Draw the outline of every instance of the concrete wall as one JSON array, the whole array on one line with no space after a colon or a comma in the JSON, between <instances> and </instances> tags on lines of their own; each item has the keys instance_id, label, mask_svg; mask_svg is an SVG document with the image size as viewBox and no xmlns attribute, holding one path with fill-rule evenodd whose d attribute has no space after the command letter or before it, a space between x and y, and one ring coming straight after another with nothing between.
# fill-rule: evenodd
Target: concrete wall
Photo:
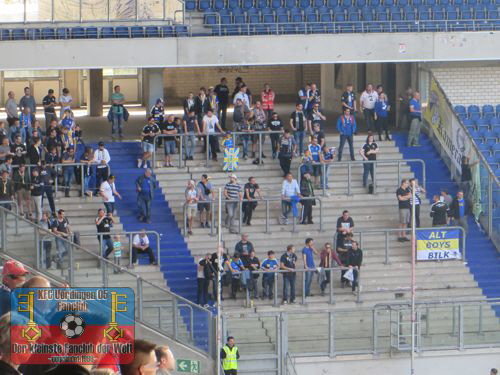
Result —
<instances>
[{"instance_id":1,"label":"concrete wall","mask_svg":"<svg viewBox=\"0 0 500 375\"><path fill-rule=\"evenodd\" d=\"M450 66L444 67L431 68L434 74L453 105L465 105L476 104L480 105L489 104L495 105L500 103L500 96L499 92L500 82L500 66L467 66L459 67Z\"/></svg>"},{"instance_id":2,"label":"concrete wall","mask_svg":"<svg viewBox=\"0 0 500 375\"><path fill-rule=\"evenodd\" d=\"M425 33L389 33L325 35L249 36L231 37L213 37L79 40L11 41L0 42L0 56L10 56L1 62L0 69L39 69L62 68L69 69L107 67L157 67L222 66L323 63L441 61L458 61L497 60L500 47L500 31L486 31L485 32Z\"/></svg>"},{"instance_id":3,"label":"concrete wall","mask_svg":"<svg viewBox=\"0 0 500 375\"><path fill-rule=\"evenodd\" d=\"M303 66L295 65L248 66L239 66L196 68L166 68L164 72L164 83L166 96L170 103L174 100L179 101L183 100L190 91L196 95L200 87L203 86L208 89L209 86L214 86L219 83L221 77L226 77L228 80L228 85L232 91L234 87L234 79L239 76L242 77L254 96L259 95L264 83L269 83L278 96L278 100L294 100L297 96L297 90L306 82L315 82L320 86L320 66L317 64L312 64Z\"/></svg>"},{"instance_id":4,"label":"concrete wall","mask_svg":"<svg viewBox=\"0 0 500 375\"><path fill-rule=\"evenodd\" d=\"M399 375L410 374L410 355L397 355L392 358L385 356L375 357L371 356L353 356L339 357L334 360L323 357L297 359L295 367L298 375L344 374L349 375L380 375L395 374ZM415 362L415 374L422 375L454 375L463 374L488 375L491 368L500 367L500 349L486 349L484 350L446 351L438 352L425 352L417 355Z\"/></svg>"}]
</instances>

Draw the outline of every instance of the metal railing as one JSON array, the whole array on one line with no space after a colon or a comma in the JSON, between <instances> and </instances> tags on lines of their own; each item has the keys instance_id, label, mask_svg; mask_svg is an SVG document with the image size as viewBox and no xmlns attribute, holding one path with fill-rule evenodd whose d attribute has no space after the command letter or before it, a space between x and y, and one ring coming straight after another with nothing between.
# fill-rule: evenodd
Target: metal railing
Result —
<instances>
[{"instance_id":1,"label":"metal railing","mask_svg":"<svg viewBox=\"0 0 500 375\"><path fill-rule=\"evenodd\" d=\"M29 4L29 0L24 0L23 7L19 12L17 3L11 3L15 11L9 11L9 4L3 4L4 10L9 17L2 17L2 22L8 24L14 23L31 24L65 23L128 22L140 22L163 21L173 20L175 12L184 11L184 2L179 0L172 2L164 0L157 2L140 2L140 0L135 0L122 5L114 4L109 0L102 2L102 9L94 4L88 4L83 0L78 0L64 6L58 4L56 0L44 1L38 5L44 16L43 19L33 19L33 5Z\"/></svg>"},{"instance_id":2,"label":"metal railing","mask_svg":"<svg viewBox=\"0 0 500 375\"><path fill-rule=\"evenodd\" d=\"M275 202L281 202L286 201L281 198L277 198L264 197L260 199L251 199L231 200L223 199L221 203L238 203L238 210L235 214L235 219L237 215L238 224L236 233L241 233L243 226L243 203L247 202L248 203L254 202L255 203L264 203L265 209L265 233L270 233L271 220L270 211L270 203ZM318 230L323 232L323 204L322 197L318 197L301 197L300 200L311 200L319 202L319 225ZM210 235L212 236L216 233L214 228L215 222L214 220L216 215L214 210L217 206L215 201L199 203L210 203L211 207L212 217L211 216ZM183 232L186 237L188 229L186 210L186 203L183 206ZM297 232L297 217L293 216L292 210L290 210L290 215L292 216L291 227L291 232Z\"/></svg>"},{"instance_id":3,"label":"metal railing","mask_svg":"<svg viewBox=\"0 0 500 375\"><path fill-rule=\"evenodd\" d=\"M103 236L116 236L114 235L124 236L128 239L129 265L132 265L133 243L133 237L143 232L139 231L135 231L129 232L124 231L118 232L112 231L108 233L97 232L91 233L86 233L78 232L78 235L80 238L85 237L95 237L98 239L100 246L99 250L101 251L99 253L102 257L102 250ZM145 231L144 233L147 235L152 235L155 237L156 247L156 261L160 267L161 262L160 257L160 246L161 234L155 231ZM42 242L48 240L50 236L44 236L41 240Z\"/></svg>"},{"instance_id":4,"label":"metal railing","mask_svg":"<svg viewBox=\"0 0 500 375\"><path fill-rule=\"evenodd\" d=\"M208 167L210 158L210 150L209 137L215 137L219 138L225 135L221 133L214 133L208 134L200 132L192 134L187 133L171 134L160 134L155 136L153 144L155 146L151 160L152 168L156 168L157 158L157 151L158 139L171 138L179 139L180 140L175 142L179 145L177 154L178 158L178 168L186 167L187 161L185 157L185 139L188 137L195 137L200 139L204 138L205 146L205 166ZM262 157L263 151L263 140L266 135L277 134L281 134L284 132L278 131L250 131L248 132L231 132L232 138L236 149L238 147L237 143L242 136L246 136L250 137L254 136L258 136L258 152L256 156L261 164L263 163ZM240 156L243 151L240 147ZM219 142L218 138L217 142Z\"/></svg>"},{"instance_id":5,"label":"metal railing","mask_svg":"<svg viewBox=\"0 0 500 375\"><path fill-rule=\"evenodd\" d=\"M59 177L63 177L63 184L65 183L63 173L61 176L59 173L59 169L64 170L65 167L78 167L80 175L81 180L80 185L80 190L82 197L84 194L84 171L85 167L96 169L98 164L94 162L88 164L86 163L59 163L51 165L47 164L47 168L52 168L56 173L56 177L54 180L54 197L56 197L59 189ZM24 164L31 178L31 169L36 168L40 168L40 165L34 164ZM107 174L109 175L111 170L109 165L105 166L108 170ZM12 169L19 168L19 165L12 165ZM76 172L72 174L74 179L76 176ZM100 189L97 185L95 189ZM89 187L90 190L95 190L90 187ZM72 181L73 183L76 181Z\"/></svg>"},{"instance_id":6,"label":"metal railing","mask_svg":"<svg viewBox=\"0 0 500 375\"><path fill-rule=\"evenodd\" d=\"M395 302L373 306L336 309L330 308L308 308L307 310L255 311L222 312L223 336L233 335L233 328L241 330L248 323L258 323L271 346L265 345L260 349L253 346L252 354L239 360L252 362L261 358L263 354L287 361L287 352L292 359L303 357L350 355L392 353L406 353L410 351L409 342L404 340L408 335L407 323L410 318L410 306L408 302ZM420 328L418 335L416 350L420 352L449 349L462 350L470 348L500 348L500 325L493 309L499 309L500 299L465 299L454 300L418 301L416 307ZM246 342L239 345L244 352ZM253 341L248 341L247 345L252 345ZM398 339L395 346L393 338Z\"/></svg>"},{"instance_id":7,"label":"metal railing","mask_svg":"<svg viewBox=\"0 0 500 375\"><path fill-rule=\"evenodd\" d=\"M9 201L0 201L0 206L6 208L5 206L8 205L14 206L14 211L16 215L15 220L15 233L17 236L18 232L19 223L18 219L19 211L18 203L16 201L12 200L7 200ZM5 244L3 241L3 236L2 238L2 248L4 248ZM4 222L2 222L2 228L4 228L3 226L7 224Z\"/></svg>"},{"instance_id":8,"label":"metal railing","mask_svg":"<svg viewBox=\"0 0 500 375\"><path fill-rule=\"evenodd\" d=\"M2 251L5 255L14 257L28 266L65 281L71 286L93 285L106 287L114 282L112 274L119 273L120 286L135 288L136 306L135 312L137 321L161 334L171 337L197 351L207 355L213 352L211 334L210 327L212 323L212 315L210 311L168 290L162 285L155 284L143 278L138 274L130 271L124 267L64 238L60 237L0 206L0 219L2 223L13 223L16 216L19 221L22 232L19 236L12 233L10 225L2 225L1 229L2 243ZM43 253L40 248L44 237L56 243L60 264L59 269L42 268L44 261L41 257ZM159 319L154 314L161 308L161 315ZM96 268L100 263L101 269Z\"/></svg>"},{"instance_id":9,"label":"metal railing","mask_svg":"<svg viewBox=\"0 0 500 375\"><path fill-rule=\"evenodd\" d=\"M435 79L437 88L445 100L444 104L447 108L451 116L450 120L453 124L443 124L450 130L443 130L446 136L451 137L446 132L451 130L455 125L460 128L461 132L466 138L466 142L470 147L470 152L467 156L463 150L457 153L450 151L448 145L443 145L439 139L435 134L435 130L425 121L427 126L423 128L428 134L443 160L450 170L453 177L460 185L463 190L467 200L473 205L474 216L481 224L497 249L500 253L500 203L497 198L500 197L500 181L493 171L491 167L479 148L461 119L457 116L449 99L437 80L430 71L421 68L421 79L427 80L425 87L429 87L429 95L431 89L430 80ZM461 182L461 173L455 166L453 159L462 154L470 159L472 176L472 180L467 182ZM474 162L478 162L476 166L472 166Z\"/></svg>"},{"instance_id":10,"label":"metal railing","mask_svg":"<svg viewBox=\"0 0 500 375\"><path fill-rule=\"evenodd\" d=\"M353 166L361 166L373 164L373 193L377 192L378 181L377 174L377 166L382 165L397 165L397 180L394 181L394 186L399 186L402 178L401 166L404 166L409 163L420 163L422 170L422 179L421 184L425 189L426 183L426 167L425 162L421 159L398 159L394 160L376 160L336 161L319 163L315 162L311 164L314 166L321 165L321 173L320 177L321 181L321 188L323 196L327 196L327 190L326 188L328 180L329 169L339 166L347 166L347 195L352 195L352 172ZM304 164L299 164L297 171L297 176L302 176L301 170ZM333 194L345 194L336 190L335 188Z\"/></svg>"}]
</instances>

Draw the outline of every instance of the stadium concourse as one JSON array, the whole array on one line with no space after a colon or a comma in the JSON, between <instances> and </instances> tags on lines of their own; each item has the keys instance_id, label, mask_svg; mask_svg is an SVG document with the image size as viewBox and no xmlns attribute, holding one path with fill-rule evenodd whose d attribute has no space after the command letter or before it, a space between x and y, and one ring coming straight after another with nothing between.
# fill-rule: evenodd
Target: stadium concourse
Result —
<instances>
[{"instance_id":1,"label":"stadium concourse","mask_svg":"<svg viewBox=\"0 0 500 375\"><path fill-rule=\"evenodd\" d=\"M118 86L111 95L110 124L107 117L87 117L82 108L73 108L67 91L56 100L69 111L49 129L45 122L55 117L56 98L46 95L44 116L28 91L6 103L6 118L3 127L1 180L2 259L14 258L3 267L2 313L7 311L9 292L24 287L55 285L75 287L128 287L136 293L136 356L133 364L120 366L121 374L152 373L163 374L175 369L184 372L173 356L190 359L191 373L202 362L202 374L210 374L221 365L225 374L305 374L303 359L309 356L332 357L351 354L404 355L415 345L416 350L493 348L500 344L498 303L491 299L500 297L500 282L495 275L485 281L484 272L497 272L499 265L493 235L493 179L482 173L479 187L462 179L458 187L456 171L449 166L431 131L421 132L424 101L416 90L399 94L399 118L387 110L396 98L387 98L383 88L370 85L354 94L352 85L324 112L320 89L314 82L305 84L294 100L278 102L269 90L254 91L252 104L243 81L236 82L234 105L229 104L226 123L218 124L215 91L186 99L184 109L175 103L159 101L151 108L126 104ZM416 335L411 334L411 243L409 230L412 202L415 206L417 226L458 233L450 241L457 246L456 259L419 262L416 268ZM471 186L492 193L483 214L474 218ZM8 345L0 340L2 359L9 367ZM216 305L218 273L222 278L221 306ZM226 157L237 146L241 153L238 161ZM97 364L87 366L84 373L105 371ZM217 335L229 341L222 348L215 344ZM65 373L64 364L46 373ZM217 131L230 134L222 141L216 137ZM217 194L220 188L223 192L220 210ZM218 234L218 216L223 222ZM206 134L195 132L198 125ZM28 279L28 271L38 276ZM31 374L29 366L21 372Z\"/></svg>"}]
</instances>

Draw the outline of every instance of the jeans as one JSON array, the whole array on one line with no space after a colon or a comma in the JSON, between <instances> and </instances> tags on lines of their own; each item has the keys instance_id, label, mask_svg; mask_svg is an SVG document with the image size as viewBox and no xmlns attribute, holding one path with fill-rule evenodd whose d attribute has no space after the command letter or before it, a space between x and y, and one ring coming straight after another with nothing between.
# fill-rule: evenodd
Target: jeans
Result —
<instances>
[{"instance_id":1,"label":"jeans","mask_svg":"<svg viewBox=\"0 0 500 375\"><path fill-rule=\"evenodd\" d=\"M193 132L189 132L188 135L184 136L183 139L184 152L187 159L188 158L193 157L196 144L196 137Z\"/></svg>"},{"instance_id":2,"label":"jeans","mask_svg":"<svg viewBox=\"0 0 500 375\"><path fill-rule=\"evenodd\" d=\"M353 162L355 160L354 155L353 140L353 136L351 135L345 135L341 134L340 137L340 142L338 152L338 161L341 161L343 149L346 141L348 142L350 153L350 157Z\"/></svg>"},{"instance_id":3,"label":"jeans","mask_svg":"<svg viewBox=\"0 0 500 375\"><path fill-rule=\"evenodd\" d=\"M236 293L238 292L240 284L240 274L233 274L231 280L231 297L235 299L236 297Z\"/></svg>"},{"instance_id":4,"label":"jeans","mask_svg":"<svg viewBox=\"0 0 500 375\"><path fill-rule=\"evenodd\" d=\"M225 223L227 228L231 229L234 225L234 222L238 208L238 206L239 202L226 202L226 211L227 211Z\"/></svg>"},{"instance_id":5,"label":"jeans","mask_svg":"<svg viewBox=\"0 0 500 375\"><path fill-rule=\"evenodd\" d=\"M241 274L241 285L246 288L248 288L249 281L251 277L251 275L250 270L243 270Z\"/></svg>"},{"instance_id":6,"label":"jeans","mask_svg":"<svg viewBox=\"0 0 500 375\"><path fill-rule=\"evenodd\" d=\"M330 272L332 272L328 270L326 271L325 272L325 278L321 283L320 288L322 292L324 292L326 288L326 285L330 283Z\"/></svg>"},{"instance_id":7,"label":"jeans","mask_svg":"<svg viewBox=\"0 0 500 375\"><path fill-rule=\"evenodd\" d=\"M279 158L280 166L285 176L290 172L290 168L292 159L290 156L279 156Z\"/></svg>"},{"instance_id":8,"label":"jeans","mask_svg":"<svg viewBox=\"0 0 500 375\"><path fill-rule=\"evenodd\" d=\"M294 302L295 298L295 294L296 274L294 273L290 274L285 274L283 278L283 300L286 301L288 300L288 292L290 289L290 302Z\"/></svg>"},{"instance_id":9,"label":"jeans","mask_svg":"<svg viewBox=\"0 0 500 375\"><path fill-rule=\"evenodd\" d=\"M243 218L243 223L250 224L251 222L253 212L258 203L255 202L243 202L242 204Z\"/></svg>"},{"instance_id":10,"label":"jeans","mask_svg":"<svg viewBox=\"0 0 500 375\"><path fill-rule=\"evenodd\" d=\"M217 160L218 141L216 135L209 135L209 143L210 151L212 159Z\"/></svg>"},{"instance_id":11,"label":"jeans","mask_svg":"<svg viewBox=\"0 0 500 375\"><path fill-rule=\"evenodd\" d=\"M65 167L63 171L64 180L65 192L69 194L70 186L74 177L74 168L72 167Z\"/></svg>"},{"instance_id":12,"label":"jeans","mask_svg":"<svg viewBox=\"0 0 500 375\"><path fill-rule=\"evenodd\" d=\"M102 238L102 241L100 235L98 238L101 243L101 251L102 257L103 255L106 260L109 255L113 250L113 242L111 238L112 237Z\"/></svg>"},{"instance_id":13,"label":"jeans","mask_svg":"<svg viewBox=\"0 0 500 375\"><path fill-rule=\"evenodd\" d=\"M371 131L374 126L374 109L365 109L367 108L363 109L363 113L365 118L367 129L367 131Z\"/></svg>"},{"instance_id":14,"label":"jeans","mask_svg":"<svg viewBox=\"0 0 500 375\"><path fill-rule=\"evenodd\" d=\"M310 295L310 290L313 277L314 273L314 270L312 270L304 272L305 282L305 295L306 297Z\"/></svg>"},{"instance_id":15,"label":"jeans","mask_svg":"<svg viewBox=\"0 0 500 375\"><path fill-rule=\"evenodd\" d=\"M52 215L55 215L56 211L55 209L55 205L53 195L53 188L50 184L49 186L44 186L43 192L45 196L46 196L49 203L50 208ZM42 201L43 203L43 199L42 197Z\"/></svg>"},{"instance_id":16,"label":"jeans","mask_svg":"<svg viewBox=\"0 0 500 375\"><path fill-rule=\"evenodd\" d=\"M137 197L137 202L139 210L139 215L144 217L148 221L151 217L151 198L149 194L139 193Z\"/></svg>"},{"instance_id":17,"label":"jeans","mask_svg":"<svg viewBox=\"0 0 500 375\"><path fill-rule=\"evenodd\" d=\"M355 291L356 287L358 287L359 271L357 269L353 268L353 276L352 287L352 291Z\"/></svg>"},{"instance_id":18,"label":"jeans","mask_svg":"<svg viewBox=\"0 0 500 375\"><path fill-rule=\"evenodd\" d=\"M45 239L47 240L42 240L42 247L44 254L45 262L45 266L47 269L51 267L52 259L51 257L52 243L50 239Z\"/></svg>"},{"instance_id":19,"label":"jeans","mask_svg":"<svg viewBox=\"0 0 500 375\"><path fill-rule=\"evenodd\" d=\"M329 167L331 167L327 164L324 164L324 170L321 176L321 187L328 188L329 188L328 183L328 179Z\"/></svg>"},{"instance_id":20,"label":"jeans","mask_svg":"<svg viewBox=\"0 0 500 375\"><path fill-rule=\"evenodd\" d=\"M220 122L222 129L226 130L226 120L227 108L227 104L225 104L219 103L219 106L217 112L217 116L220 120Z\"/></svg>"},{"instance_id":21,"label":"jeans","mask_svg":"<svg viewBox=\"0 0 500 375\"><path fill-rule=\"evenodd\" d=\"M56 244L58 256L57 254L57 261L58 263L62 262L64 257L70 250L70 242L66 241L61 238L56 238Z\"/></svg>"},{"instance_id":22,"label":"jeans","mask_svg":"<svg viewBox=\"0 0 500 375\"><path fill-rule=\"evenodd\" d=\"M298 130L294 132L294 136L295 140L298 145L299 152L302 156L303 152L303 143L305 135L305 130Z\"/></svg>"},{"instance_id":23,"label":"jeans","mask_svg":"<svg viewBox=\"0 0 500 375\"><path fill-rule=\"evenodd\" d=\"M117 134L122 135L122 130L123 114L119 114L113 113L112 116L112 136L116 135Z\"/></svg>"},{"instance_id":24,"label":"jeans","mask_svg":"<svg viewBox=\"0 0 500 375\"><path fill-rule=\"evenodd\" d=\"M266 297L271 298L273 297L274 279L274 273L271 275L263 275L262 283L263 289L263 294L264 298Z\"/></svg>"},{"instance_id":25,"label":"jeans","mask_svg":"<svg viewBox=\"0 0 500 375\"><path fill-rule=\"evenodd\" d=\"M250 298L252 295L253 292L253 298L257 298L258 296L258 278L256 278L251 274L250 278L248 281L248 286Z\"/></svg>"},{"instance_id":26,"label":"jeans","mask_svg":"<svg viewBox=\"0 0 500 375\"><path fill-rule=\"evenodd\" d=\"M363 163L363 187L366 187L367 185L368 178L368 174L370 174L372 181L373 184L374 180L374 163L370 163L366 162L368 163Z\"/></svg>"},{"instance_id":27,"label":"jeans","mask_svg":"<svg viewBox=\"0 0 500 375\"><path fill-rule=\"evenodd\" d=\"M420 206L421 205L417 204L415 206L415 219L416 227L419 228L420 226ZM409 223L410 225L412 224L410 223Z\"/></svg>"},{"instance_id":28,"label":"jeans","mask_svg":"<svg viewBox=\"0 0 500 375\"><path fill-rule=\"evenodd\" d=\"M292 210L292 206L290 201L282 200L282 214L284 219L288 219L288 216L291 210Z\"/></svg>"},{"instance_id":29,"label":"jeans","mask_svg":"<svg viewBox=\"0 0 500 375\"><path fill-rule=\"evenodd\" d=\"M86 175L84 175L83 183L83 187L84 193L88 193L90 190L89 188L90 176Z\"/></svg>"},{"instance_id":30,"label":"jeans","mask_svg":"<svg viewBox=\"0 0 500 375\"><path fill-rule=\"evenodd\" d=\"M104 204L106 211L107 214L111 213L112 214L114 213L115 203L116 202L104 202Z\"/></svg>"},{"instance_id":31,"label":"jeans","mask_svg":"<svg viewBox=\"0 0 500 375\"><path fill-rule=\"evenodd\" d=\"M144 252L148 254L150 264L155 262L155 258L152 250L150 246L143 250L135 247L134 247L132 249L132 263L136 263L137 261L137 253L139 252L143 253Z\"/></svg>"},{"instance_id":32,"label":"jeans","mask_svg":"<svg viewBox=\"0 0 500 375\"><path fill-rule=\"evenodd\" d=\"M375 126L377 130L379 137L380 140L382 140L382 131L386 132L385 133L386 139L390 138L389 137L388 128L388 118L386 117L378 117L376 121L375 122Z\"/></svg>"},{"instance_id":33,"label":"jeans","mask_svg":"<svg viewBox=\"0 0 500 375\"><path fill-rule=\"evenodd\" d=\"M421 124L421 120L418 118L412 118L410 128L409 134L408 135L407 146L411 147L412 146L416 146L419 144L419 140Z\"/></svg>"},{"instance_id":34,"label":"jeans","mask_svg":"<svg viewBox=\"0 0 500 375\"><path fill-rule=\"evenodd\" d=\"M279 144L280 134L274 133L272 134L270 134L271 144L272 152L272 156L274 160L277 156L277 155Z\"/></svg>"},{"instance_id":35,"label":"jeans","mask_svg":"<svg viewBox=\"0 0 500 375\"><path fill-rule=\"evenodd\" d=\"M208 289L210 280L208 280L204 278L197 278L197 303L200 305L206 305L208 302Z\"/></svg>"},{"instance_id":36,"label":"jeans","mask_svg":"<svg viewBox=\"0 0 500 375\"><path fill-rule=\"evenodd\" d=\"M96 170L96 187L97 193L99 192L101 184L108 178L108 168L106 167L100 167L102 168L97 167Z\"/></svg>"},{"instance_id":37,"label":"jeans","mask_svg":"<svg viewBox=\"0 0 500 375\"><path fill-rule=\"evenodd\" d=\"M241 135L241 138L243 146L243 157L249 156L248 155L248 148L251 138L251 136L249 135Z\"/></svg>"}]
</instances>

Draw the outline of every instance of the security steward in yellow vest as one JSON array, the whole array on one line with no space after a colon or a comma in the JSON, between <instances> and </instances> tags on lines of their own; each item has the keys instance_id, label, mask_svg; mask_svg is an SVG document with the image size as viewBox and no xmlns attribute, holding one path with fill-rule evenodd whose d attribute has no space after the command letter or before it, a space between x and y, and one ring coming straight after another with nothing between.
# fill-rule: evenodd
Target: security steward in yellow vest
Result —
<instances>
[{"instance_id":1,"label":"security steward in yellow vest","mask_svg":"<svg viewBox=\"0 0 500 375\"><path fill-rule=\"evenodd\" d=\"M221 349L220 358L221 356L222 365L225 375L237 375L238 364L237 361L240 357L238 349L235 345L234 337L228 337L226 345Z\"/></svg>"}]
</instances>

